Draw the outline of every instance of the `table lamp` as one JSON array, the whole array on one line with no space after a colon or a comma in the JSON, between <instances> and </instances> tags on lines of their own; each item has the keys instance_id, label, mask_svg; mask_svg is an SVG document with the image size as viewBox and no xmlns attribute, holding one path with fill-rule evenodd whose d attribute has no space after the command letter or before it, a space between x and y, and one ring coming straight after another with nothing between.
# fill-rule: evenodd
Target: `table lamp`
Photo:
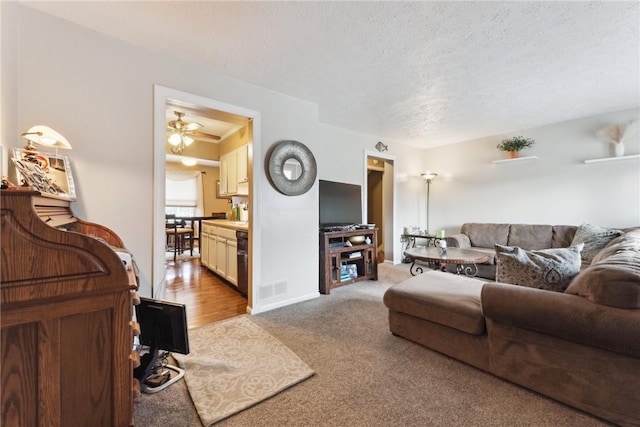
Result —
<instances>
[{"instance_id":1,"label":"table lamp","mask_svg":"<svg viewBox=\"0 0 640 427\"><path fill-rule=\"evenodd\" d=\"M55 148L70 149L72 148L71 144L59 133L47 126L41 125L32 126L27 132L25 132L20 135L27 140L27 144L24 148L24 159L33 162L37 162L35 157L38 153L37 149L34 144Z\"/></svg>"}]
</instances>

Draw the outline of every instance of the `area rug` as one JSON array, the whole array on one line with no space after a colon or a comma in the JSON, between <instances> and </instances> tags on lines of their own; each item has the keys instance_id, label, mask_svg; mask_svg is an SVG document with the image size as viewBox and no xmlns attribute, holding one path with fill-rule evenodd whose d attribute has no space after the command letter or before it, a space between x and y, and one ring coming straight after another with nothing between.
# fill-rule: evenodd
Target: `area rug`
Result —
<instances>
[{"instance_id":1,"label":"area rug","mask_svg":"<svg viewBox=\"0 0 640 427\"><path fill-rule=\"evenodd\" d=\"M190 355L172 354L185 372L185 379L187 387L203 425L207 426L254 405L312 376L314 372L301 359L282 343L252 321L246 316L239 316L194 329L189 330Z\"/></svg>"}]
</instances>

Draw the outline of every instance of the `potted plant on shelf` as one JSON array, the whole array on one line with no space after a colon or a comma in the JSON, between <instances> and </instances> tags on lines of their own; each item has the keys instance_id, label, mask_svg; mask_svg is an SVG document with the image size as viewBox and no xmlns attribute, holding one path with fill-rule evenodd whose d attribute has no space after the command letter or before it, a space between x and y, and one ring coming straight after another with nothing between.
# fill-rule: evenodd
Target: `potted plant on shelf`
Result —
<instances>
[{"instance_id":1,"label":"potted plant on shelf","mask_svg":"<svg viewBox=\"0 0 640 427\"><path fill-rule=\"evenodd\" d=\"M528 148L534 145L534 140L520 136L514 137L502 140L497 146L498 149L502 151L506 151L508 158L516 158L519 156L519 152L523 149Z\"/></svg>"}]
</instances>

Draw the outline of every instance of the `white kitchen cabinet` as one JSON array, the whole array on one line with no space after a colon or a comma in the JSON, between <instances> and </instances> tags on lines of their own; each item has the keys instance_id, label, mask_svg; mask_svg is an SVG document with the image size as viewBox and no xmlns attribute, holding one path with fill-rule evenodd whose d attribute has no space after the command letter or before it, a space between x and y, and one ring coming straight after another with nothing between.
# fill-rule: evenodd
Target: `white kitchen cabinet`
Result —
<instances>
[{"instance_id":1,"label":"white kitchen cabinet","mask_svg":"<svg viewBox=\"0 0 640 427\"><path fill-rule=\"evenodd\" d=\"M237 162L236 160L237 168L237 180L238 184L237 193L239 195L249 195L249 183L248 150L248 144L242 146L237 149Z\"/></svg>"},{"instance_id":2,"label":"white kitchen cabinet","mask_svg":"<svg viewBox=\"0 0 640 427\"><path fill-rule=\"evenodd\" d=\"M247 183L249 179L248 174L248 145L243 145L237 149L237 180L238 184Z\"/></svg>"},{"instance_id":3,"label":"white kitchen cabinet","mask_svg":"<svg viewBox=\"0 0 640 427\"><path fill-rule=\"evenodd\" d=\"M234 150L221 156L220 161L220 190L219 192L221 196L242 195L248 195L248 145L244 145Z\"/></svg>"},{"instance_id":4,"label":"white kitchen cabinet","mask_svg":"<svg viewBox=\"0 0 640 427\"><path fill-rule=\"evenodd\" d=\"M216 263L216 232L217 228L203 222L202 229L202 233L200 241L200 248L201 264L213 271L216 271L217 264Z\"/></svg>"},{"instance_id":5,"label":"white kitchen cabinet","mask_svg":"<svg viewBox=\"0 0 640 427\"><path fill-rule=\"evenodd\" d=\"M225 155L227 163L227 194L233 195L237 194L238 190L237 169L237 151L235 150L230 152Z\"/></svg>"},{"instance_id":6,"label":"white kitchen cabinet","mask_svg":"<svg viewBox=\"0 0 640 427\"><path fill-rule=\"evenodd\" d=\"M209 263L208 259L209 253L210 229L211 227L204 225L203 224L201 232L201 236L199 244L200 244L200 252L201 264L206 267L209 267Z\"/></svg>"},{"instance_id":7,"label":"white kitchen cabinet","mask_svg":"<svg viewBox=\"0 0 640 427\"><path fill-rule=\"evenodd\" d=\"M215 271L217 267L216 264L216 256L217 252L216 239L215 231L216 233L217 228L213 227L211 233L208 237L208 246L207 265L211 270Z\"/></svg>"},{"instance_id":8,"label":"white kitchen cabinet","mask_svg":"<svg viewBox=\"0 0 640 427\"><path fill-rule=\"evenodd\" d=\"M201 250L201 263L210 270L214 272L235 286L237 286L238 279L237 260L237 245L236 232L235 228L216 227L204 220L202 227Z\"/></svg>"},{"instance_id":9,"label":"white kitchen cabinet","mask_svg":"<svg viewBox=\"0 0 640 427\"><path fill-rule=\"evenodd\" d=\"M221 236L215 236L216 246L216 255L215 260L216 266L215 270L221 277L226 278L227 262L227 239Z\"/></svg>"}]
</instances>

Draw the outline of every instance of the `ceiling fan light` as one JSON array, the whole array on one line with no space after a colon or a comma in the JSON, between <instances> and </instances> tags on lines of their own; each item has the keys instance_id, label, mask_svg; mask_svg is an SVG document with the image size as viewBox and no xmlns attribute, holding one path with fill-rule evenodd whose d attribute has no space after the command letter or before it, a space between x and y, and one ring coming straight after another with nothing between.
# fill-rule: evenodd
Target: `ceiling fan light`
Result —
<instances>
[{"instance_id":1,"label":"ceiling fan light","mask_svg":"<svg viewBox=\"0 0 640 427\"><path fill-rule=\"evenodd\" d=\"M180 144L181 140L181 135L178 133L174 133L169 137L168 141L171 145L176 146Z\"/></svg>"},{"instance_id":2,"label":"ceiling fan light","mask_svg":"<svg viewBox=\"0 0 640 427\"><path fill-rule=\"evenodd\" d=\"M185 146L190 146L194 141L194 139L187 135L183 135L182 137L183 143L184 141Z\"/></svg>"},{"instance_id":3,"label":"ceiling fan light","mask_svg":"<svg viewBox=\"0 0 640 427\"><path fill-rule=\"evenodd\" d=\"M186 166L195 166L197 163L197 159L190 157L183 157L181 160L182 164Z\"/></svg>"}]
</instances>

